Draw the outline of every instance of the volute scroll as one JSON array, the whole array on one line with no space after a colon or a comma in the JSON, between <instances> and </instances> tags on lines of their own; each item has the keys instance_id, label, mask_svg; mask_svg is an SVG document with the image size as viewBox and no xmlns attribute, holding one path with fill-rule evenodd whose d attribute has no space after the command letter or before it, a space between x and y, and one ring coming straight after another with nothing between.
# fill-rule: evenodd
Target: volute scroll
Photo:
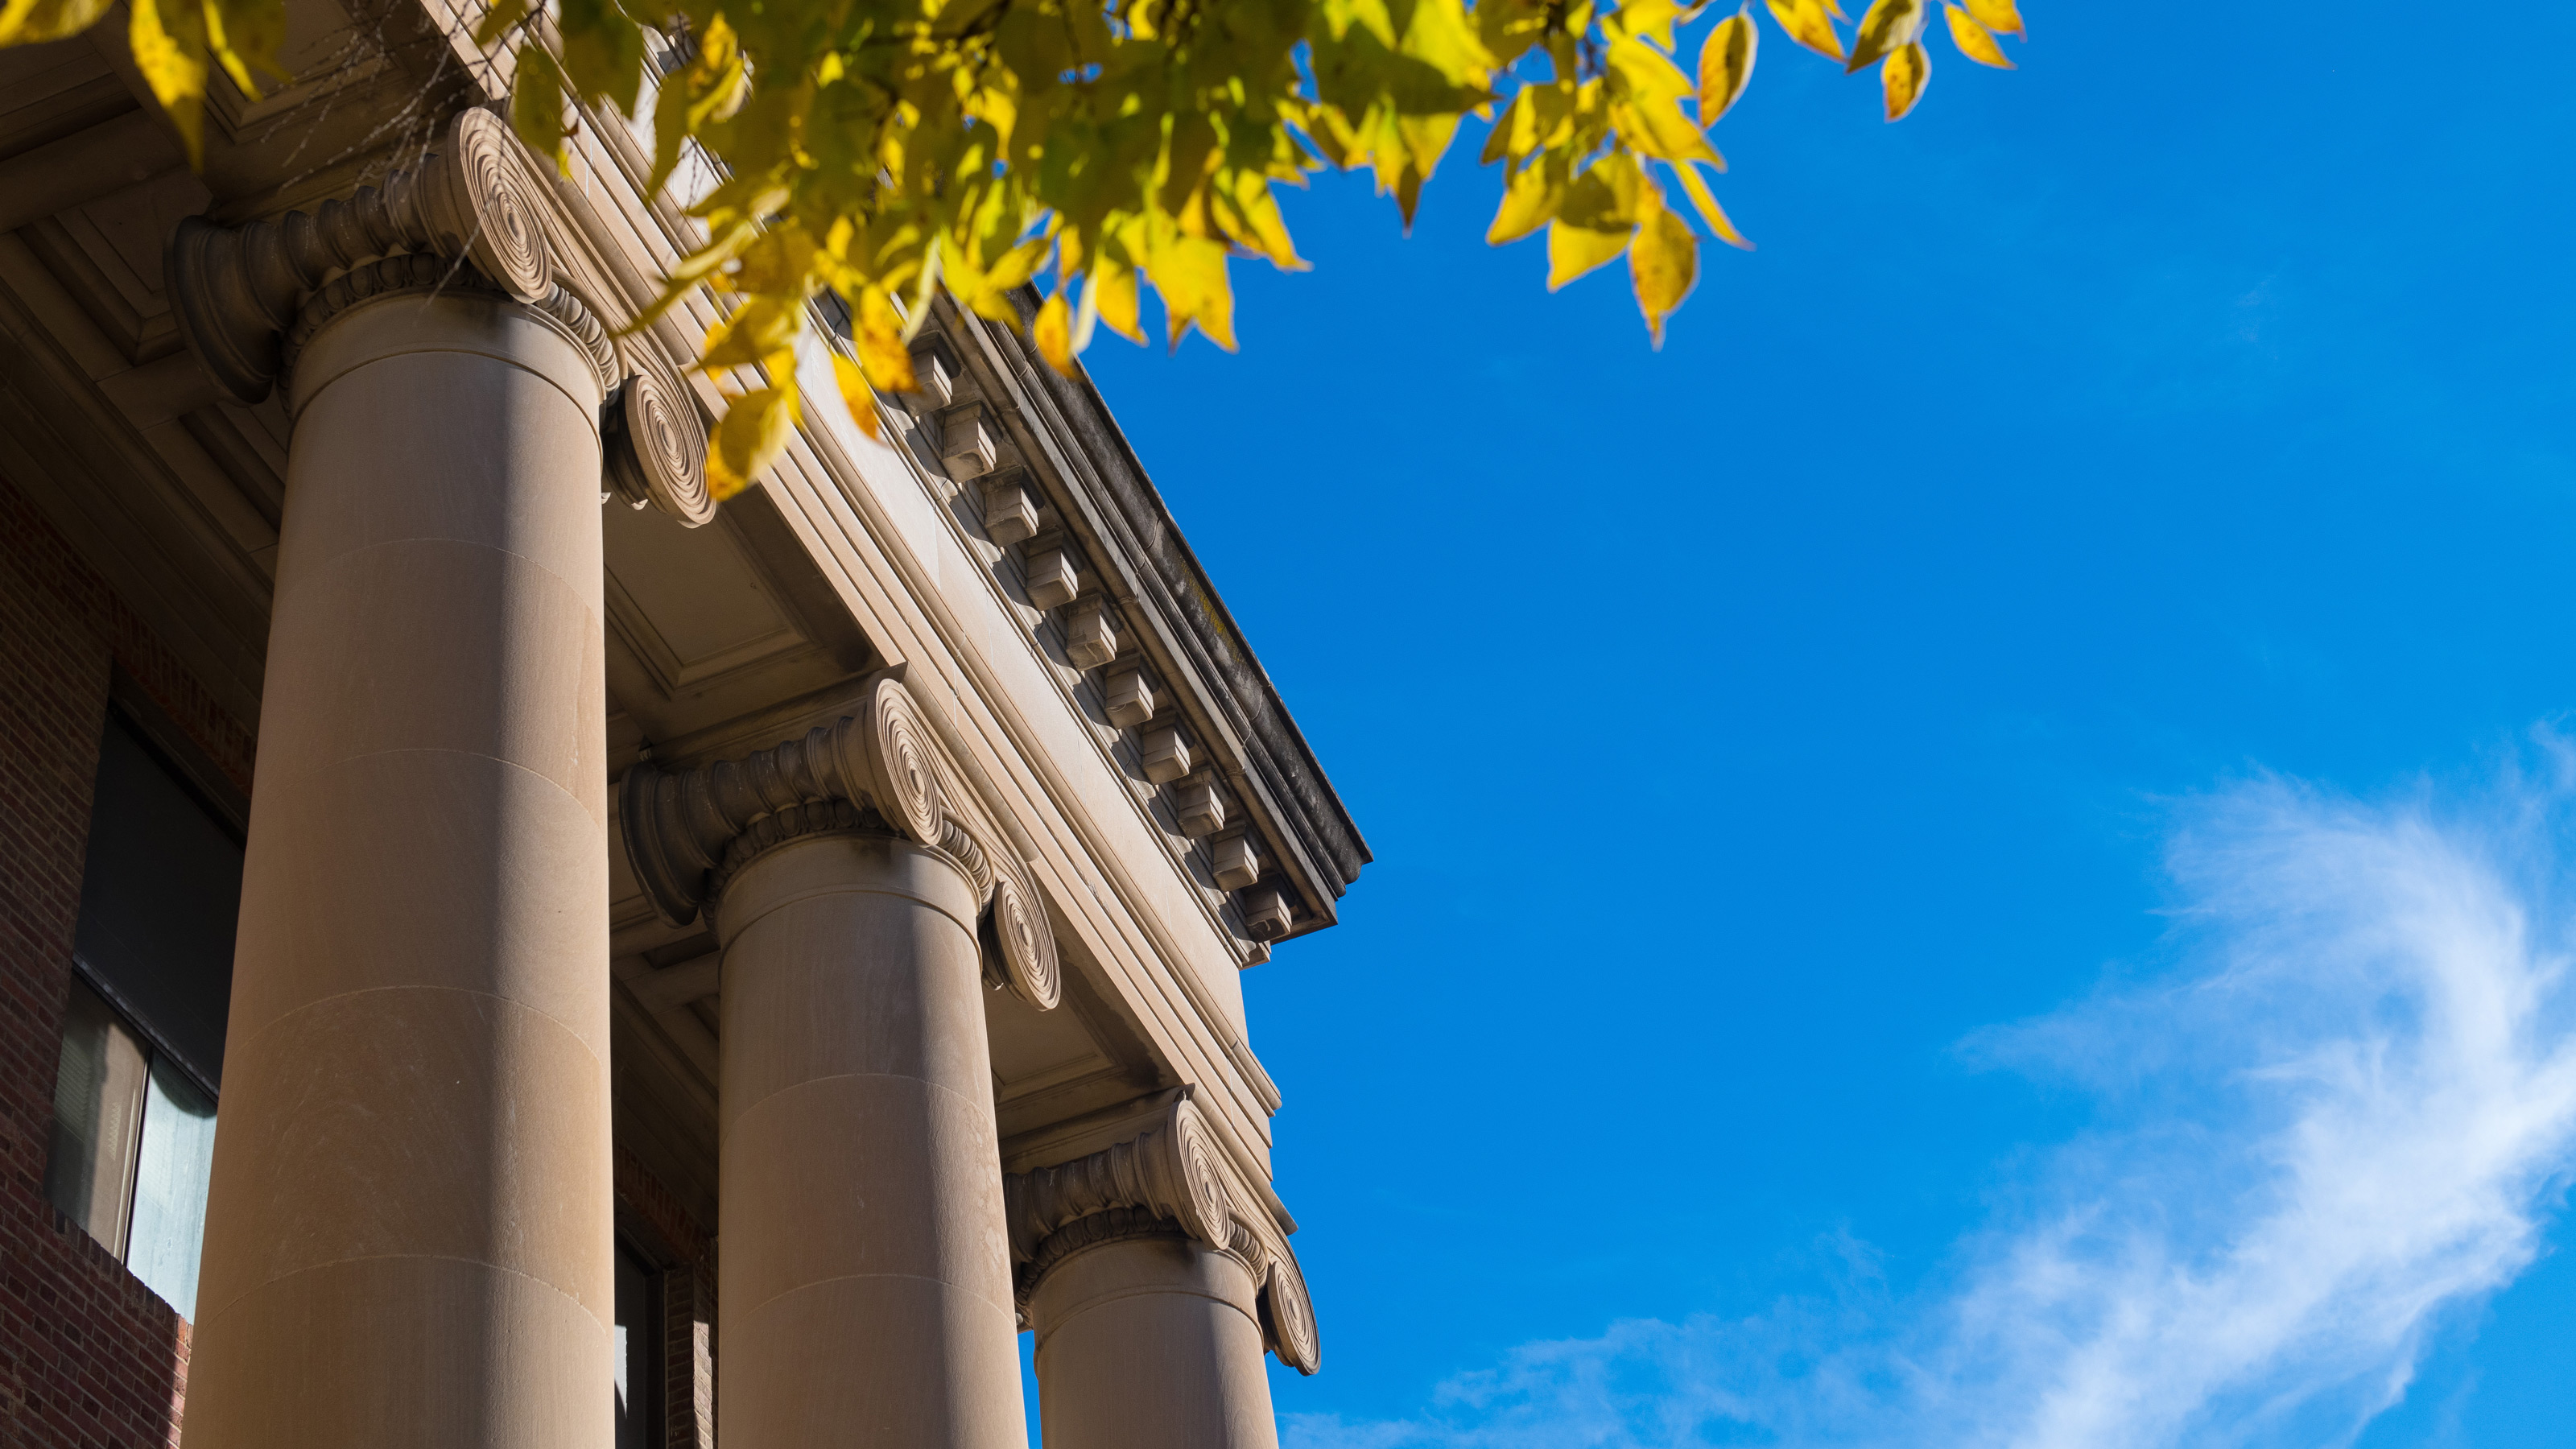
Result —
<instances>
[{"instance_id":1,"label":"volute scroll","mask_svg":"<svg viewBox=\"0 0 2576 1449\"><path fill-rule=\"evenodd\" d=\"M649 759L637 762L620 783L620 826L632 868L657 912L672 926L687 925L721 895L725 881L762 852L797 835L882 829L952 861L974 890L987 978L1043 1011L1060 1000L1060 972L1052 931L1032 870L972 801L952 798L944 782L960 778L920 705L896 677L883 674L868 684L857 712L764 751L687 770L668 771Z\"/></svg>"},{"instance_id":2,"label":"volute scroll","mask_svg":"<svg viewBox=\"0 0 2576 1449\"><path fill-rule=\"evenodd\" d=\"M510 150L516 145L505 124L485 110L466 110L451 122L438 150L415 168L390 174L382 188L362 187L348 199L324 202L312 215L294 211L279 219L230 229L194 216L179 222L166 259L167 279L181 336L220 387L246 405L268 396L286 364L284 340L306 302L335 276L375 259L403 253L427 253L468 264L496 289L520 303L538 304L554 290L553 268L534 198Z\"/></svg>"},{"instance_id":3,"label":"volute scroll","mask_svg":"<svg viewBox=\"0 0 2576 1449\"><path fill-rule=\"evenodd\" d=\"M1207 1247L1222 1251L1231 1248L1235 1232L1233 1198L1225 1183L1218 1144L1186 1088L1174 1094L1160 1122L1135 1137L1073 1161L1005 1176L1006 1216L1014 1262L1030 1263L1046 1239L1082 1220L1117 1209L1138 1209L1177 1225L1183 1233Z\"/></svg>"},{"instance_id":4,"label":"volute scroll","mask_svg":"<svg viewBox=\"0 0 2576 1449\"><path fill-rule=\"evenodd\" d=\"M640 372L619 383L602 406L603 465L611 485L636 507L650 504L690 529L701 526L715 517L716 505L707 486L704 468L707 440L704 424L685 391L663 381L651 372Z\"/></svg>"}]
</instances>

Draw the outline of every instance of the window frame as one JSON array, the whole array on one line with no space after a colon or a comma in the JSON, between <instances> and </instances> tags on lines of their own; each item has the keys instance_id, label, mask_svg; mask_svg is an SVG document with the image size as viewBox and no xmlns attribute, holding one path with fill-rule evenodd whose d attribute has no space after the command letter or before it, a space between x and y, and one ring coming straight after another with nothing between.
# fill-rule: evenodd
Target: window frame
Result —
<instances>
[{"instance_id":1,"label":"window frame","mask_svg":"<svg viewBox=\"0 0 2576 1449\"><path fill-rule=\"evenodd\" d=\"M220 1091L205 1069L80 950L78 928L69 951L62 1012L57 1029L56 1101L50 1104L49 1123L58 1120L62 1055L70 1046L76 990L86 992L104 1007L110 1024L133 1040L141 1055L140 1080L130 1103L119 1103L118 1110L131 1115L123 1125L122 1202L111 1221L113 1243L90 1230L96 1207L83 1219L53 1198L55 1134L49 1129L42 1189L50 1206L169 1302L164 1286L135 1274L134 1241L155 1098L154 1074L165 1070L219 1113ZM98 725L102 766L110 737L122 728L167 780L237 849L246 849L247 803L238 789L121 668L111 675L108 705ZM93 792L89 835L95 839L97 799ZM85 861L81 886L84 903L91 883ZM174 1303L184 1319L194 1310L193 1300L184 1310ZM202 1256L202 1216L198 1252Z\"/></svg>"}]
</instances>

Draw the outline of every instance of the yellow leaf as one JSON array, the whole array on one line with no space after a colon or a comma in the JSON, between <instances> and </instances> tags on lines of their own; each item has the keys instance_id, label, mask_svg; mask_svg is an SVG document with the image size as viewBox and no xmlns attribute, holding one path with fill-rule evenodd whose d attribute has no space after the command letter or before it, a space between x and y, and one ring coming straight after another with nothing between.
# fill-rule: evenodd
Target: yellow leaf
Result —
<instances>
[{"instance_id":1,"label":"yellow leaf","mask_svg":"<svg viewBox=\"0 0 2576 1449\"><path fill-rule=\"evenodd\" d=\"M196 0L132 0L128 45L139 70L181 135L192 166L202 166L202 116L208 69L201 4Z\"/></svg>"},{"instance_id":2,"label":"yellow leaf","mask_svg":"<svg viewBox=\"0 0 2576 1449\"><path fill-rule=\"evenodd\" d=\"M1850 57L1846 61L1846 73L1855 72L1918 40L1928 16L1926 0L1875 0L1859 23Z\"/></svg>"},{"instance_id":3,"label":"yellow leaf","mask_svg":"<svg viewBox=\"0 0 2576 1449\"><path fill-rule=\"evenodd\" d=\"M1509 147L1514 132L1527 124L1518 119L1528 107L1528 87L1515 94L1500 116L1488 129L1487 140L1479 161L1479 165L1487 165L1515 154Z\"/></svg>"},{"instance_id":4,"label":"yellow leaf","mask_svg":"<svg viewBox=\"0 0 2576 1449\"><path fill-rule=\"evenodd\" d=\"M1626 94L1612 108L1612 117L1621 137L1632 149L1657 158L1676 161L1703 160L1722 165L1699 126L1681 111L1680 101L1694 92L1689 79L1661 53L1641 41L1613 35L1608 48L1608 62Z\"/></svg>"},{"instance_id":5,"label":"yellow leaf","mask_svg":"<svg viewBox=\"0 0 2576 1449\"><path fill-rule=\"evenodd\" d=\"M800 301L792 304L772 295L753 296L731 317L710 330L701 354L700 368L710 372L729 366L749 366L782 352L791 352L796 338L801 334L805 313Z\"/></svg>"},{"instance_id":6,"label":"yellow leaf","mask_svg":"<svg viewBox=\"0 0 2576 1449\"><path fill-rule=\"evenodd\" d=\"M86 29L105 15L113 0L9 0L0 6L0 46L35 43L71 37Z\"/></svg>"},{"instance_id":7,"label":"yellow leaf","mask_svg":"<svg viewBox=\"0 0 2576 1449\"><path fill-rule=\"evenodd\" d=\"M1406 26L1399 48L1404 56L1427 63L1451 82L1479 87L1483 86L1494 58L1481 41L1462 0L1411 0Z\"/></svg>"},{"instance_id":8,"label":"yellow leaf","mask_svg":"<svg viewBox=\"0 0 2576 1449\"><path fill-rule=\"evenodd\" d=\"M1703 45L1698 66L1698 124L1704 129L1714 125L1736 103L1748 85L1756 57L1758 34L1747 0L1743 9L1714 28Z\"/></svg>"},{"instance_id":9,"label":"yellow leaf","mask_svg":"<svg viewBox=\"0 0 2576 1449\"><path fill-rule=\"evenodd\" d=\"M720 9L705 26L700 39L700 55L689 71L690 86L704 96L702 116L694 106L690 118L692 131L707 121L729 120L747 100L750 88L738 37Z\"/></svg>"},{"instance_id":10,"label":"yellow leaf","mask_svg":"<svg viewBox=\"0 0 2576 1449\"><path fill-rule=\"evenodd\" d=\"M1963 0L1973 18L1985 29L1995 34L2012 34L2026 39L2026 29L2017 9L2016 0Z\"/></svg>"},{"instance_id":11,"label":"yellow leaf","mask_svg":"<svg viewBox=\"0 0 2576 1449\"><path fill-rule=\"evenodd\" d=\"M896 312L885 289L870 286L862 291L854 331L859 365L866 380L877 389L889 392L908 392L917 390L919 386L911 356L905 344L903 320Z\"/></svg>"},{"instance_id":12,"label":"yellow leaf","mask_svg":"<svg viewBox=\"0 0 2576 1449\"><path fill-rule=\"evenodd\" d=\"M1221 226L1234 243L1262 254L1283 270L1306 271L1309 265L1297 255L1266 176L1247 167L1220 171L1211 183L1210 195Z\"/></svg>"},{"instance_id":13,"label":"yellow leaf","mask_svg":"<svg viewBox=\"0 0 2576 1449\"><path fill-rule=\"evenodd\" d=\"M1059 287L1041 307L1034 326L1034 339L1042 356L1059 375L1072 379L1077 377L1071 333L1070 309L1064 288Z\"/></svg>"},{"instance_id":14,"label":"yellow leaf","mask_svg":"<svg viewBox=\"0 0 2576 1449\"><path fill-rule=\"evenodd\" d=\"M1090 306L1100 322L1116 333L1140 344L1144 341L1139 320L1139 299L1136 273L1131 267L1111 257L1102 256L1093 272L1089 290Z\"/></svg>"},{"instance_id":15,"label":"yellow leaf","mask_svg":"<svg viewBox=\"0 0 2576 1449\"><path fill-rule=\"evenodd\" d=\"M1548 241L1550 267L1549 290L1553 291L1618 257L1627 246L1634 229L1624 226L1614 232L1575 226L1561 218L1551 224Z\"/></svg>"},{"instance_id":16,"label":"yellow leaf","mask_svg":"<svg viewBox=\"0 0 2576 1449\"><path fill-rule=\"evenodd\" d=\"M1149 277L1166 306L1170 345L1175 348L1192 325L1227 352L1237 350L1231 324L1231 293L1226 269L1227 253L1221 243L1178 235L1162 247L1148 270Z\"/></svg>"},{"instance_id":17,"label":"yellow leaf","mask_svg":"<svg viewBox=\"0 0 2576 1449\"><path fill-rule=\"evenodd\" d=\"M1694 168L1685 165L1677 168L1683 181L1685 190L1704 221L1719 238L1742 250L1755 250L1754 245L1737 230L1703 179Z\"/></svg>"},{"instance_id":18,"label":"yellow leaf","mask_svg":"<svg viewBox=\"0 0 2576 1449\"><path fill-rule=\"evenodd\" d=\"M973 309L995 321L1016 324L1016 308L1008 301L1008 293L1032 277L1052 249L1050 240L1041 236L1023 243L1003 255L982 277L980 289L968 301Z\"/></svg>"},{"instance_id":19,"label":"yellow leaf","mask_svg":"<svg viewBox=\"0 0 2576 1449\"><path fill-rule=\"evenodd\" d=\"M251 74L256 70L284 82L289 76L276 57L285 40L286 17L284 5L274 0L207 0L209 40L213 55L248 98L259 99L261 94Z\"/></svg>"},{"instance_id":20,"label":"yellow leaf","mask_svg":"<svg viewBox=\"0 0 2576 1449\"><path fill-rule=\"evenodd\" d=\"M1489 244L1502 245L1530 234L1554 215L1566 189L1550 161L1542 157L1508 179L1506 194L1488 231Z\"/></svg>"},{"instance_id":21,"label":"yellow leaf","mask_svg":"<svg viewBox=\"0 0 2576 1449\"><path fill-rule=\"evenodd\" d=\"M1099 319L1098 307L1099 293L1096 286L1084 288L1082 303L1075 310L1068 342L1068 351L1077 356L1087 350ZM1060 286L1069 287L1075 279L1068 276Z\"/></svg>"},{"instance_id":22,"label":"yellow leaf","mask_svg":"<svg viewBox=\"0 0 2576 1449\"><path fill-rule=\"evenodd\" d=\"M1892 122L1902 119L1918 102L1928 79L1930 67L1928 53L1918 41L1888 55L1882 67L1882 74L1887 120Z\"/></svg>"},{"instance_id":23,"label":"yellow leaf","mask_svg":"<svg viewBox=\"0 0 2576 1449\"><path fill-rule=\"evenodd\" d=\"M1792 40L1804 47L1838 61L1845 60L1844 47L1822 0L1766 0L1766 5L1775 20Z\"/></svg>"},{"instance_id":24,"label":"yellow leaf","mask_svg":"<svg viewBox=\"0 0 2576 1449\"><path fill-rule=\"evenodd\" d=\"M1954 44L1963 55L1975 62L1995 68L2012 69L2017 68L2002 51L1994 36L1990 34L1965 10L1956 5L1947 5L1944 12Z\"/></svg>"},{"instance_id":25,"label":"yellow leaf","mask_svg":"<svg viewBox=\"0 0 2576 1449\"><path fill-rule=\"evenodd\" d=\"M1668 51L1674 46L1673 28L1677 20L1687 20L1688 8L1671 0L1626 0L1607 19L1609 25L1618 32L1642 39L1650 39Z\"/></svg>"},{"instance_id":26,"label":"yellow leaf","mask_svg":"<svg viewBox=\"0 0 2576 1449\"><path fill-rule=\"evenodd\" d=\"M1658 349L1662 340L1664 318L1680 306L1696 281L1697 239L1686 223L1657 200L1644 218L1628 251L1635 294Z\"/></svg>"},{"instance_id":27,"label":"yellow leaf","mask_svg":"<svg viewBox=\"0 0 2576 1449\"><path fill-rule=\"evenodd\" d=\"M720 502L747 488L755 477L782 455L800 416L799 400L792 386L783 384L754 391L732 399L725 416L710 439L706 466L711 496Z\"/></svg>"},{"instance_id":28,"label":"yellow leaf","mask_svg":"<svg viewBox=\"0 0 2576 1449\"><path fill-rule=\"evenodd\" d=\"M860 364L836 351L832 355L835 379L844 402L852 419L866 435L873 439L882 437L873 391Z\"/></svg>"}]
</instances>

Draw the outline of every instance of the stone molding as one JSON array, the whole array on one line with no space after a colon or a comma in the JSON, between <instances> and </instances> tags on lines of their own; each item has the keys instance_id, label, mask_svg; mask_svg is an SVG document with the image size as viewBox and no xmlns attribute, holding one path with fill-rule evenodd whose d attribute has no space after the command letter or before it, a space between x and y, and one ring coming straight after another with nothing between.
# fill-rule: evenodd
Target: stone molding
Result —
<instances>
[{"instance_id":1,"label":"stone molding","mask_svg":"<svg viewBox=\"0 0 2576 1449\"><path fill-rule=\"evenodd\" d=\"M1076 548L1098 578L1084 585L1114 600L1123 616L1119 663L1147 665L1168 723L1187 723L1193 752L1206 756L1264 837L1265 872L1289 908L1274 935L1253 937L1264 945L1334 923L1336 900L1371 857L1364 841L1126 440L1087 378L1066 379L1046 366L1026 337L1040 297L1025 287L1012 298L1022 315L1018 331L941 302L938 318L967 364L958 386L981 392L1003 447L1022 463L1029 505L1044 545L1048 530ZM1018 512L1005 491L999 512L1007 519Z\"/></svg>"},{"instance_id":2,"label":"stone molding","mask_svg":"<svg viewBox=\"0 0 2576 1449\"><path fill-rule=\"evenodd\" d=\"M1053 1008L1061 996L1061 970L1050 925L1030 867L973 800L950 784L960 773L909 691L889 674L868 683L858 712L761 752L669 773L647 758L630 769L620 786L620 822L630 861L654 908L673 926L686 925L720 901L726 881L759 854L792 838L816 833L884 830L953 861L978 895L985 978L1041 1010Z\"/></svg>"},{"instance_id":3,"label":"stone molding","mask_svg":"<svg viewBox=\"0 0 2576 1449\"><path fill-rule=\"evenodd\" d=\"M466 110L451 122L438 150L413 170L393 172L382 187L360 187L349 199L325 202L313 215L294 211L279 219L228 229L194 216L179 223L168 260L177 318L184 337L219 385L246 405L264 399L283 370L282 339L306 301L337 273L392 253L422 252L471 263L494 288L522 303L535 303L553 288L552 257L540 229L539 208L514 160L506 125L487 111Z\"/></svg>"},{"instance_id":4,"label":"stone molding","mask_svg":"<svg viewBox=\"0 0 2576 1449\"><path fill-rule=\"evenodd\" d=\"M1241 1261L1257 1286L1258 1311L1266 1344L1284 1364L1310 1375L1320 1367L1320 1345L1312 1303L1292 1250L1258 1230L1237 1205L1228 1186L1220 1147L1186 1086L1173 1092L1158 1120L1136 1136L1065 1163L1004 1175L1005 1207L1018 1298L1023 1314L1045 1275L1085 1247L1140 1238L1183 1238Z\"/></svg>"},{"instance_id":5,"label":"stone molding","mask_svg":"<svg viewBox=\"0 0 2576 1449\"><path fill-rule=\"evenodd\" d=\"M693 407L648 373L625 377L611 334L577 293L560 284L541 220L544 202L529 186L507 126L488 111L471 108L450 121L439 148L418 166L315 209L232 228L192 216L179 222L167 258L167 282L182 338L220 389L247 405L267 398L316 332L335 315L362 302L397 293L457 290L497 293L550 320L588 357L608 398L600 418L606 480L638 506L649 502L687 526L700 526L715 513L703 479L705 433Z\"/></svg>"},{"instance_id":6,"label":"stone molding","mask_svg":"<svg viewBox=\"0 0 2576 1449\"><path fill-rule=\"evenodd\" d=\"M616 386L602 413L605 468L610 482L632 507L654 506L692 529L712 519L717 506L707 487L704 469L708 438L697 409L683 392L649 372L638 372Z\"/></svg>"},{"instance_id":7,"label":"stone molding","mask_svg":"<svg viewBox=\"0 0 2576 1449\"><path fill-rule=\"evenodd\" d=\"M1032 1262L1044 1240L1081 1220L1112 1209L1141 1209L1177 1225L1187 1236L1209 1248L1224 1252L1233 1241L1234 1205L1224 1180L1221 1151L1187 1090L1174 1094L1158 1123L1135 1136L1075 1160L1005 1177L1005 1209L1014 1261Z\"/></svg>"}]
</instances>

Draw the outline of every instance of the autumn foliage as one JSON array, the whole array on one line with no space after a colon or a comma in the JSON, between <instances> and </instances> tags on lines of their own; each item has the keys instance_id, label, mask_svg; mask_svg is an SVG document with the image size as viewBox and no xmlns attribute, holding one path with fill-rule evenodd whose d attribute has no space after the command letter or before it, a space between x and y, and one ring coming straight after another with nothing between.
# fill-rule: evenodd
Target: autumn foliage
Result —
<instances>
[{"instance_id":1,"label":"autumn foliage","mask_svg":"<svg viewBox=\"0 0 2576 1449\"><path fill-rule=\"evenodd\" d=\"M1745 94L1761 37L1750 2L1706 31L1694 61L1677 53L1676 34L1702 11L1670 0L1327 0L553 0L496 0L476 38L514 61L513 123L534 152L562 159L569 106L651 112L659 190L695 144L722 179L693 204L706 240L668 276L656 313L703 283L728 296L731 312L704 340L703 367L750 381L712 436L709 464L719 496L741 488L782 450L803 408L792 360L826 288L848 305L852 346L832 349L840 385L862 426L875 426L872 392L914 388L908 342L936 286L983 316L1020 326L1015 290L1044 286L1033 340L1064 371L1100 326L1142 342L1141 289L1157 293L1172 344L1194 328L1225 348L1235 345L1228 263L1244 257L1302 270L1277 194L1323 168L1369 171L1410 225L1419 197L1468 115L1490 118L1482 161L1505 167L1505 194L1487 235L1498 245L1545 230L1551 290L1624 256L1646 325L1655 338L1695 284L1703 235L1747 247L1709 184L1724 165L1707 132ZM129 0L135 58L193 150L212 68L249 93L275 72L284 0ZM1763 0L1788 38L1855 71L1877 66L1889 121L1914 109L1932 69L1923 39L1933 0L1875 0L1845 40L1836 0ZM1944 0L1948 36L1970 61L2010 68L1997 37L2024 35L2015 0ZM100 19L110 0L0 0L0 46L71 36Z\"/></svg>"}]
</instances>

